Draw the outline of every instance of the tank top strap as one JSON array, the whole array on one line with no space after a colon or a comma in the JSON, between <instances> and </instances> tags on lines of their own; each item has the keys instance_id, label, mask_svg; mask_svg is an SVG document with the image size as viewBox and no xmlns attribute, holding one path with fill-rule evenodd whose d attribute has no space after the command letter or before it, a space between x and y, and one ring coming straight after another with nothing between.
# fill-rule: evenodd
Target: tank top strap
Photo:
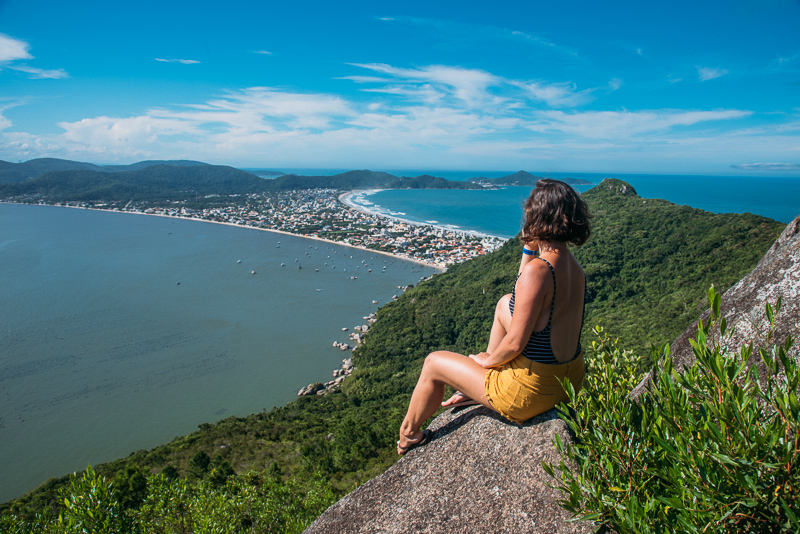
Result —
<instances>
[{"instance_id":1,"label":"tank top strap","mask_svg":"<svg viewBox=\"0 0 800 534\"><path fill-rule=\"evenodd\" d=\"M550 327L554 308L556 293L556 276L554 268L551 263L543 258L540 257L536 258L543 261L549 266L553 279L554 286L553 290L553 294L550 311L547 327L548 328Z\"/></svg>"}]
</instances>

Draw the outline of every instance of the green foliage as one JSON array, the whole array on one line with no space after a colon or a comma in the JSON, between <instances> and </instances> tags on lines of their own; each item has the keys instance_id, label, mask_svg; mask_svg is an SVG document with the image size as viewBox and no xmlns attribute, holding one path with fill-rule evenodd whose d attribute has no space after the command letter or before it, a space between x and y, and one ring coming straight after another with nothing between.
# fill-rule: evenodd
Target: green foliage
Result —
<instances>
[{"instance_id":1,"label":"green foliage","mask_svg":"<svg viewBox=\"0 0 800 534\"><path fill-rule=\"evenodd\" d=\"M95 472L90 465L85 472L71 478L70 485L60 491L60 497L63 502L63 508L58 518L58 531L66 533L80 533L89 532L95 534L109 534L130 531L130 524L119 502L118 496L114 494L114 485Z\"/></svg>"},{"instance_id":2,"label":"green foliage","mask_svg":"<svg viewBox=\"0 0 800 534\"><path fill-rule=\"evenodd\" d=\"M752 343L736 352L726 349L733 334L719 314L721 296L712 288L707 295L712 308L709 320L699 323L696 339L691 342L696 361L680 373L674 369L668 348L662 349L654 370L651 390L635 401L627 396L639 378L630 372L636 367L629 352L620 351L617 344L600 330L583 389L577 394L568 387L575 416L567 421L577 440L574 446L556 442L564 457L559 466L545 465L545 469L556 478L563 497L562 506L575 514L597 522L599 531L632 532L797 532L800 527L800 481L798 441L800 437L800 404L797 397L800 384L800 367L788 354L793 342L791 338L776 343L773 330L767 333L764 346L754 349ZM767 303L767 317L774 326L773 308ZM760 376L755 353L765 366Z\"/></svg>"},{"instance_id":3,"label":"green foliage","mask_svg":"<svg viewBox=\"0 0 800 534\"><path fill-rule=\"evenodd\" d=\"M298 533L303 531L316 517L336 500L335 494L317 476L307 488L300 488L294 483L285 484L272 480L261 481L257 476L230 476L222 486L207 480L195 483L185 479L170 479L162 475L152 475L144 481L145 494L137 509L123 507L116 483L108 482L90 467L85 472L72 477L70 485L60 492L63 503L57 519L42 514L32 519L6 514L0 516L0 532L12 534L57 533L61 534L82 533L102 534L107 533L202 534L258 532L263 533Z\"/></svg>"},{"instance_id":4,"label":"green foliage","mask_svg":"<svg viewBox=\"0 0 800 534\"><path fill-rule=\"evenodd\" d=\"M670 342L700 315L708 304L699 298L712 283L723 293L752 269L778 236L784 225L753 214L715 214L686 206L678 206L663 200L640 198L630 185L620 180L604 180L602 184L582 194L593 215L593 235L585 245L572 250L587 275L586 325L601 324L607 332L624 339L627 348L642 356L642 368L650 369L650 345ZM585 329L584 345L592 344L591 331Z\"/></svg>"}]
</instances>

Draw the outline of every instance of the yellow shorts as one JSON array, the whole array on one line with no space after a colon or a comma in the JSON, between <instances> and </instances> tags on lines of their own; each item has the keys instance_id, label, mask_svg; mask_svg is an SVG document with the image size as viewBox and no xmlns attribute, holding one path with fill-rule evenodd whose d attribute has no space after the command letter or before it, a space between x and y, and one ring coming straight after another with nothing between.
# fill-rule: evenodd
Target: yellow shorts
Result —
<instances>
[{"instance_id":1,"label":"yellow shorts","mask_svg":"<svg viewBox=\"0 0 800 534\"><path fill-rule=\"evenodd\" d=\"M582 352L577 358L567 363L552 365L535 362L520 354L499 368L492 368L487 372L485 382L485 392L491 405L502 415L513 422L521 423L552 408L569 399L560 382L567 377L576 391L580 390L585 373L585 364Z\"/></svg>"}]
</instances>

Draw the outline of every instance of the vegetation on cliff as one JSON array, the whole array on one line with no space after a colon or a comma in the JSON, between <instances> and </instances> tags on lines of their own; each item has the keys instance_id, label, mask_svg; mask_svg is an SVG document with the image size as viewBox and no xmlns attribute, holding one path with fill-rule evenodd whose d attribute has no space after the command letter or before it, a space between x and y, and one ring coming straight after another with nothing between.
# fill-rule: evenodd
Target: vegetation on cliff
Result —
<instances>
[{"instance_id":1,"label":"vegetation on cliff","mask_svg":"<svg viewBox=\"0 0 800 534\"><path fill-rule=\"evenodd\" d=\"M338 496L379 473L395 461L394 440L424 357L433 350L448 349L467 354L485 349L496 301L510 290L519 263L520 243L514 238L496 252L456 266L407 291L401 298L379 309L377 321L354 353L355 372L344 382L339 392L317 397L301 397L286 406L244 417L229 417L216 424L203 424L197 431L166 444L95 468L100 479L113 480L112 500L126 518L136 517L162 478L185 480L200 495L210 489L271 480L292 486L300 516L312 520L316 504L326 500L313 497L329 491ZM629 185L616 181L608 181L584 195L595 217L593 238L575 253L587 271L586 343L591 346L591 327L598 322L612 335L622 337L638 356L649 354L650 344L670 342L700 313L703 292L698 287L728 288L754 267L784 225L752 215L717 215L660 201L640 199ZM59 490L83 477L56 479L21 499L3 506L21 525L24 518L34 521L37 513L50 513L52 518L63 511L70 490Z\"/></svg>"},{"instance_id":2,"label":"vegetation on cliff","mask_svg":"<svg viewBox=\"0 0 800 534\"><path fill-rule=\"evenodd\" d=\"M625 533L660 532L798 532L800 528L800 474L797 464L800 429L800 404L797 397L800 384L800 367L788 353L793 344L792 338L775 339L774 316L779 313L780 298L775 308L765 304L771 330L736 353L729 348L731 333L720 313L720 295L712 288L709 293L711 316L700 324L692 348L696 361L679 373L675 371L668 348L654 349L657 358L650 389L635 401L628 396L640 379L634 354L620 349L618 343L599 329L583 390L578 394L568 388L575 416L565 418L577 438L573 445L556 444L566 457L558 466L544 464L545 469L556 478L563 497L562 506L581 517L596 521L602 531ZM764 364L763 373L759 373L758 359Z\"/></svg>"}]
</instances>

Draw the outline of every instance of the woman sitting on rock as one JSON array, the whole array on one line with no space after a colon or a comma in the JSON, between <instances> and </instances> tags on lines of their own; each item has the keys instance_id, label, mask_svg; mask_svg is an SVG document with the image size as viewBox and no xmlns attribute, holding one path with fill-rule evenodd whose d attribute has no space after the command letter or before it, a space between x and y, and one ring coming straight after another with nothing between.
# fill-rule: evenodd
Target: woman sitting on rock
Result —
<instances>
[{"instance_id":1,"label":"woman sitting on rock","mask_svg":"<svg viewBox=\"0 0 800 534\"><path fill-rule=\"evenodd\" d=\"M568 243L582 245L591 234L587 205L570 186L560 181L540 179L524 206L523 248L520 269L511 294L503 296L497 304L487 350L479 354L466 356L448 351L433 352L426 359L400 431L397 449L401 455L430 441L430 431L421 431L421 425L438 410L447 385L459 390L441 406L452 407L470 404L480 404L497 412L512 421L521 423L567 400L561 381L566 377L577 391L581 388L585 369L580 337L583 320L585 276L581 267L568 249Z\"/></svg>"}]
</instances>

